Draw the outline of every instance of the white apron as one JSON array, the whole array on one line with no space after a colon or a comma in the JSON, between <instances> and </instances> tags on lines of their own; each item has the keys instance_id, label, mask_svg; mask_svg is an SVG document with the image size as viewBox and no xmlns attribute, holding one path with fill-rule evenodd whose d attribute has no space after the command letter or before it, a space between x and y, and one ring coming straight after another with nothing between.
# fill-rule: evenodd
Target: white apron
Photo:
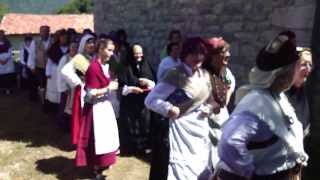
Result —
<instances>
[{"instance_id":1,"label":"white apron","mask_svg":"<svg viewBox=\"0 0 320 180\"><path fill-rule=\"evenodd\" d=\"M208 123L208 118L199 118L200 111L195 110L175 120L170 120L169 136L170 148L170 156L168 170L168 180L199 180L201 174L207 171L210 164L209 160L211 152L211 148L212 144L209 138L209 133L210 129Z\"/></svg>"},{"instance_id":2,"label":"white apron","mask_svg":"<svg viewBox=\"0 0 320 180\"><path fill-rule=\"evenodd\" d=\"M60 92L58 92L57 81L57 65L52 63L50 66L51 72L51 78L48 78L47 81L46 94L45 98L49 101L53 103L60 103Z\"/></svg>"},{"instance_id":3,"label":"white apron","mask_svg":"<svg viewBox=\"0 0 320 180\"><path fill-rule=\"evenodd\" d=\"M99 102L93 105L93 125L94 129L95 145L95 150L97 155L102 154L104 154L116 151L119 147L119 139L117 123L115 115L113 110L112 105L109 100L106 100L102 102Z\"/></svg>"}]
</instances>

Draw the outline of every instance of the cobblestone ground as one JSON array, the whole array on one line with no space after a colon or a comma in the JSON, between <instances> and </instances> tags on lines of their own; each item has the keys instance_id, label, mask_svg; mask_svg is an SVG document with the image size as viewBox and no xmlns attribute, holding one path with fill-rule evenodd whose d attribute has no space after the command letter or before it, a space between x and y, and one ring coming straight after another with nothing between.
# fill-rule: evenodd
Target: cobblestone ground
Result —
<instances>
[{"instance_id":1,"label":"cobblestone ground","mask_svg":"<svg viewBox=\"0 0 320 180\"><path fill-rule=\"evenodd\" d=\"M75 153L72 146L69 145L69 134L63 132L56 127L54 116L43 113L40 105L34 102L30 102L27 98L26 94L22 92L16 92L10 95L5 95L0 93L0 170L0 180L52 180L57 179L64 180L89 179L91 175L89 169L80 169L74 167L73 158ZM143 180L148 178L149 166L145 161L135 157L119 157L116 165L109 170L104 172L110 180Z\"/></svg>"}]
</instances>

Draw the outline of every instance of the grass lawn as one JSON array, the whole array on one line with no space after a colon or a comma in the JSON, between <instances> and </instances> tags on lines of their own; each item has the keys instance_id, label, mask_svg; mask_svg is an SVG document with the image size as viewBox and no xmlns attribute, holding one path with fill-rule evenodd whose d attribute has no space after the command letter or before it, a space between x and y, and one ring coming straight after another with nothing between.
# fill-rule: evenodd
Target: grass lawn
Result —
<instances>
[{"instance_id":1,"label":"grass lawn","mask_svg":"<svg viewBox=\"0 0 320 180\"><path fill-rule=\"evenodd\" d=\"M61 131L56 127L54 118L46 114L42 113L40 104L28 101L25 94L18 92L8 96L0 94L0 168L0 180L51 180L58 179L65 180L86 179L90 178L90 173L88 169L80 169L74 167L73 159L75 153L72 146L70 146L69 135ZM110 179L117 180L144 180L148 179L149 167L148 163L135 157L119 157L117 163L109 170L104 172Z\"/></svg>"}]
</instances>

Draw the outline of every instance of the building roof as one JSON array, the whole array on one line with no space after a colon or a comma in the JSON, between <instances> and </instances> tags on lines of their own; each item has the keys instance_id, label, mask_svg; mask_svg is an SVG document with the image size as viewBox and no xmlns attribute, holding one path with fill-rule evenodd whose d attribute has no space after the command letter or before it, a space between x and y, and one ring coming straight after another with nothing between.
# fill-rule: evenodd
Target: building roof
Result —
<instances>
[{"instance_id":1,"label":"building roof","mask_svg":"<svg viewBox=\"0 0 320 180\"><path fill-rule=\"evenodd\" d=\"M46 25L50 26L52 33L62 28L74 28L78 32L82 32L82 30L88 28L92 30L94 29L93 14L76 14L72 15L68 14L55 15L33 14L27 14L7 13L3 18L0 25L0 29L4 30L7 35L30 34L39 34L39 27L42 25Z\"/></svg>"}]
</instances>

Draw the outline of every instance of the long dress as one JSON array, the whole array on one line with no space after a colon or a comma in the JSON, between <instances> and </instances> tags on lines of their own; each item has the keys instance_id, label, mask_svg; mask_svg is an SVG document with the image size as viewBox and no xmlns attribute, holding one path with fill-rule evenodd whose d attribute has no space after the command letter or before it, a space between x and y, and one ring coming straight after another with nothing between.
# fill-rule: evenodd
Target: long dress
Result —
<instances>
[{"instance_id":1,"label":"long dress","mask_svg":"<svg viewBox=\"0 0 320 180\"><path fill-rule=\"evenodd\" d=\"M227 122L229 118L229 109L228 111L229 106L228 104L231 96L233 93L236 85L235 78L230 69L226 67L224 75L219 77L215 75L212 76L214 76L220 80L221 80L222 84L224 84L226 89L222 90L222 92L218 93L220 91L216 89L212 90L215 91L216 95L219 96L215 101L220 102L219 106L220 108L218 113L212 114L212 115L209 119L210 126L211 128L210 133L210 137L213 145L212 148L212 153L211 157L213 170L219 161L218 152L218 148L217 150L219 140L222 132L221 129L222 125ZM218 86L218 84L215 80L213 86ZM224 102L222 102L218 100L222 100ZM220 97L224 96L222 99Z\"/></svg>"},{"instance_id":2,"label":"long dress","mask_svg":"<svg viewBox=\"0 0 320 180\"><path fill-rule=\"evenodd\" d=\"M68 47L61 46L58 44L54 44L49 48L48 53L48 57L49 57L48 61L46 65L46 73L47 77L51 77L47 79L46 92L45 97L50 103L59 104L60 102L60 92L58 91L57 82L57 68L60 60L68 51Z\"/></svg>"},{"instance_id":3,"label":"long dress","mask_svg":"<svg viewBox=\"0 0 320 180\"><path fill-rule=\"evenodd\" d=\"M62 68L61 73L63 77L71 88L73 89L72 109L71 126L71 138L72 144L76 145L78 142L80 129L81 119L81 115L83 104L82 97L83 97L85 93L83 90L83 77L86 72L88 68L90 63L90 59L88 55L78 54L75 56Z\"/></svg>"},{"instance_id":4,"label":"long dress","mask_svg":"<svg viewBox=\"0 0 320 180\"><path fill-rule=\"evenodd\" d=\"M60 100L59 108L58 113L58 121L59 125L67 131L70 131L70 121L72 104L73 94L73 90L68 85L66 81L63 77L61 71L64 66L72 57L68 54L64 56L63 56L59 62L57 69L57 91L61 93Z\"/></svg>"},{"instance_id":5,"label":"long dress","mask_svg":"<svg viewBox=\"0 0 320 180\"><path fill-rule=\"evenodd\" d=\"M122 146L121 151L125 153L128 151L139 153L149 148L150 148L150 128L151 112L145 107L144 102L146 96L148 95L149 91L144 91L146 92L140 94L136 94L130 93L126 95L123 93L120 101L120 122L119 122ZM154 81L154 74L150 66L146 60L142 60L141 62L137 63L132 63L125 67L119 75L119 84L123 92L125 87L129 87L133 86L137 87L144 88L139 85L139 78L144 78L149 80Z\"/></svg>"},{"instance_id":6,"label":"long dress","mask_svg":"<svg viewBox=\"0 0 320 180\"><path fill-rule=\"evenodd\" d=\"M115 163L116 159L116 153L119 147L119 141L117 124L114 112L111 103L109 102L107 93L105 96L97 98L91 97L90 99L91 92L97 89L105 88L109 85L110 81L109 77L107 75L108 72L104 68L96 59L90 65L85 75L85 79L86 99L83 110L81 127L80 132L79 141L77 145L76 160L76 166L82 166L93 165L101 167L107 167Z\"/></svg>"}]
</instances>

